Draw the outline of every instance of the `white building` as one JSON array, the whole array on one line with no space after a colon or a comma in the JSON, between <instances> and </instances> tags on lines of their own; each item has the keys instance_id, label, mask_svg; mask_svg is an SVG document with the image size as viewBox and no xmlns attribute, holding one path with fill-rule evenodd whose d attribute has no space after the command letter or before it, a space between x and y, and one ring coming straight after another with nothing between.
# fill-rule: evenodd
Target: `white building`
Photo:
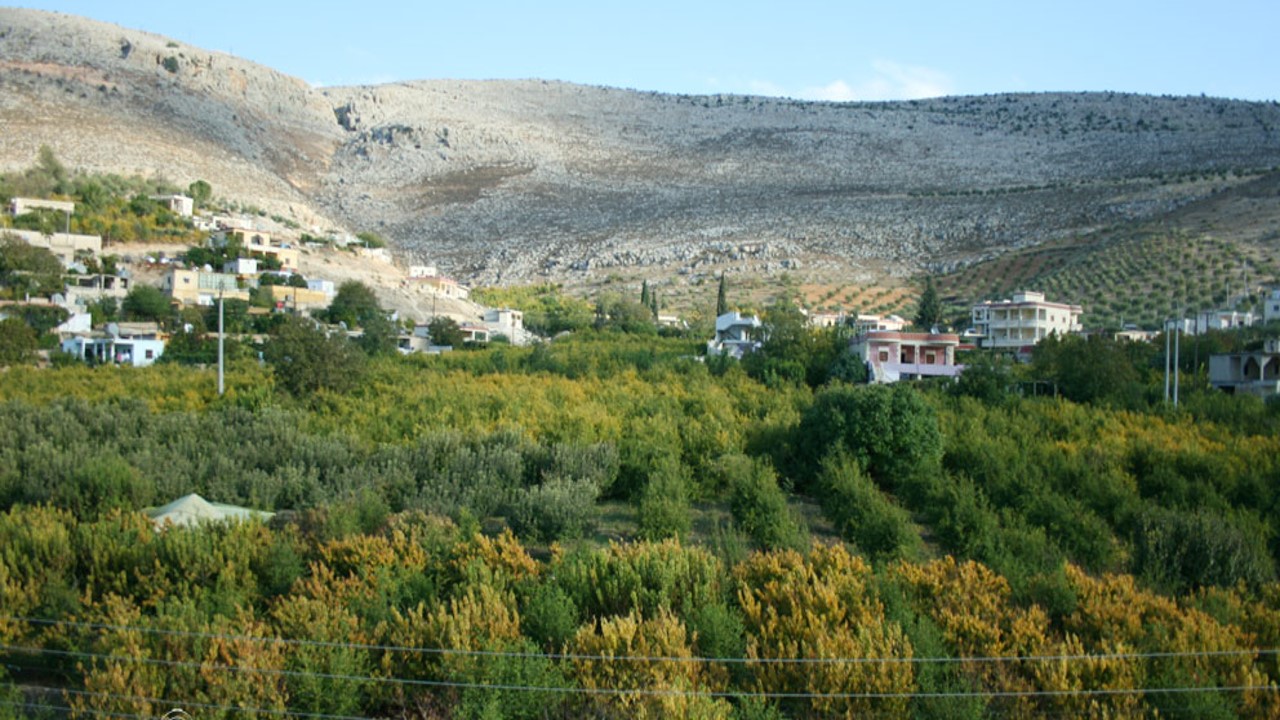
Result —
<instances>
[{"instance_id":1,"label":"white building","mask_svg":"<svg viewBox=\"0 0 1280 720\"><path fill-rule=\"evenodd\" d=\"M1264 301L1263 315L1265 323L1280 321L1280 288L1273 289L1265 296Z\"/></svg>"},{"instance_id":2,"label":"white building","mask_svg":"<svg viewBox=\"0 0 1280 720\"><path fill-rule=\"evenodd\" d=\"M227 274L238 275L257 275L259 271L257 258L247 257L241 257L229 261L223 265L223 272Z\"/></svg>"},{"instance_id":3,"label":"white building","mask_svg":"<svg viewBox=\"0 0 1280 720\"><path fill-rule=\"evenodd\" d=\"M165 342L159 335L158 326L154 323L110 323L105 330L76 334L63 340L61 347L64 352L87 361L91 360L100 363L112 363L142 367L151 365L163 355Z\"/></svg>"},{"instance_id":4,"label":"white building","mask_svg":"<svg viewBox=\"0 0 1280 720\"><path fill-rule=\"evenodd\" d=\"M850 346L850 351L866 363L870 371L870 381L874 383L885 383L929 377L957 377L963 370L964 366L955 364L955 351L960 345L959 335L947 333L915 333L885 330L869 330L856 336Z\"/></svg>"},{"instance_id":5,"label":"white building","mask_svg":"<svg viewBox=\"0 0 1280 720\"><path fill-rule=\"evenodd\" d=\"M707 355L727 355L739 359L745 354L759 349L763 345L759 337L762 324L756 315L745 316L735 311L717 317L715 338L707 342Z\"/></svg>"},{"instance_id":6,"label":"white building","mask_svg":"<svg viewBox=\"0 0 1280 720\"><path fill-rule=\"evenodd\" d=\"M1194 320L1194 334L1203 334L1212 330L1227 330L1252 326L1254 322L1253 312L1240 312L1232 310L1211 310L1198 313Z\"/></svg>"},{"instance_id":7,"label":"white building","mask_svg":"<svg viewBox=\"0 0 1280 720\"><path fill-rule=\"evenodd\" d=\"M69 215L74 214L75 202L25 198L12 198L10 202L10 211L13 216L23 215L37 209L45 209L60 212Z\"/></svg>"},{"instance_id":8,"label":"white building","mask_svg":"<svg viewBox=\"0 0 1280 720\"><path fill-rule=\"evenodd\" d=\"M184 217L191 217L194 212L194 200L190 197L179 194L167 195L152 196L151 199L157 202L172 212Z\"/></svg>"},{"instance_id":9,"label":"white building","mask_svg":"<svg viewBox=\"0 0 1280 720\"><path fill-rule=\"evenodd\" d=\"M858 333L873 330L902 331L908 322L896 314L885 316L874 314L858 314L849 321L851 325Z\"/></svg>"},{"instance_id":10,"label":"white building","mask_svg":"<svg viewBox=\"0 0 1280 720\"><path fill-rule=\"evenodd\" d=\"M523 315L522 311L506 308L490 308L485 311L483 324L489 330L490 338L495 335L504 335L512 345L522 346L532 342L535 336L523 327Z\"/></svg>"},{"instance_id":11,"label":"white building","mask_svg":"<svg viewBox=\"0 0 1280 720\"><path fill-rule=\"evenodd\" d=\"M1081 306L1045 301L1043 293L1025 291L1014 294L1013 300L987 301L972 306L972 322L984 348L1009 349L1019 349L1035 345L1044 338L1054 334L1063 335L1082 330L1079 319L1083 311Z\"/></svg>"}]
</instances>

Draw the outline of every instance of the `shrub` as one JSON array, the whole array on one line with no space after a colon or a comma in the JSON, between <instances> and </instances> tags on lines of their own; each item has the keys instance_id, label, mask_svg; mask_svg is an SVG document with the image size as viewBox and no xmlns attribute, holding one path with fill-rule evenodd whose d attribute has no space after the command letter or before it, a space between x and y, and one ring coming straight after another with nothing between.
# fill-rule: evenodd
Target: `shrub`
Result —
<instances>
[{"instance_id":1,"label":"shrub","mask_svg":"<svg viewBox=\"0 0 1280 720\"><path fill-rule=\"evenodd\" d=\"M638 519L641 536L649 540L658 540L686 535L691 528L692 522L689 498L689 482L686 469L675 459L663 458L651 471L638 503Z\"/></svg>"},{"instance_id":2,"label":"shrub","mask_svg":"<svg viewBox=\"0 0 1280 720\"><path fill-rule=\"evenodd\" d=\"M508 520L515 531L524 537L545 542L582 537L592 525L596 514L595 502L599 494L598 488L593 481L554 477L536 486L519 490L511 504Z\"/></svg>"},{"instance_id":3,"label":"shrub","mask_svg":"<svg viewBox=\"0 0 1280 720\"><path fill-rule=\"evenodd\" d=\"M721 459L721 473L726 476L731 495L730 508L736 524L759 546L766 549L779 548L803 549L807 543L807 529L787 505L785 492L779 487L777 475L766 462L735 454Z\"/></svg>"},{"instance_id":4,"label":"shrub","mask_svg":"<svg viewBox=\"0 0 1280 720\"><path fill-rule=\"evenodd\" d=\"M802 418L797 433L797 447L813 473L824 456L840 446L858 460L865 471L882 484L891 487L916 473L936 469L941 458L942 439L936 414L915 389L903 384L864 386L835 386L820 391Z\"/></svg>"},{"instance_id":5,"label":"shrub","mask_svg":"<svg viewBox=\"0 0 1280 720\"><path fill-rule=\"evenodd\" d=\"M842 450L829 456L823 462L818 481L823 511L832 520L841 536L875 559L889 559L916 555L920 545L920 540L911 523L909 514L880 491L873 481L862 472L860 464Z\"/></svg>"}]
</instances>

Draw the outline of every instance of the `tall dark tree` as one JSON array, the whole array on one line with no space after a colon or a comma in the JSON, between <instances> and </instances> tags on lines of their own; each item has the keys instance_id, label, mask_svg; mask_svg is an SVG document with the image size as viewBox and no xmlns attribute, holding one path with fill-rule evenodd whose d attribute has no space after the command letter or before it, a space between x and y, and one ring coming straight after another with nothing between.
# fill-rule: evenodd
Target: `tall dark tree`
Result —
<instances>
[{"instance_id":1,"label":"tall dark tree","mask_svg":"<svg viewBox=\"0 0 1280 720\"><path fill-rule=\"evenodd\" d=\"M202 207L206 205L212 197L212 188L210 184L203 180L197 180L188 186L188 194L192 199L195 206Z\"/></svg>"},{"instance_id":2,"label":"tall dark tree","mask_svg":"<svg viewBox=\"0 0 1280 720\"><path fill-rule=\"evenodd\" d=\"M156 287L147 285L136 285L125 297L122 304L122 310L125 317L130 320L154 321L158 322L169 318L172 313L169 297Z\"/></svg>"},{"instance_id":3,"label":"tall dark tree","mask_svg":"<svg viewBox=\"0 0 1280 720\"><path fill-rule=\"evenodd\" d=\"M361 326L373 315L385 315L372 289L359 281L348 281L341 284L324 315L328 322L334 323L343 322L350 328Z\"/></svg>"},{"instance_id":4,"label":"tall dark tree","mask_svg":"<svg viewBox=\"0 0 1280 720\"><path fill-rule=\"evenodd\" d=\"M646 307L650 307L652 298L650 289L646 279L642 284L640 303Z\"/></svg>"},{"instance_id":5,"label":"tall dark tree","mask_svg":"<svg viewBox=\"0 0 1280 720\"><path fill-rule=\"evenodd\" d=\"M729 312L729 309L726 296L726 280L723 271L720 277L717 297L716 318Z\"/></svg>"},{"instance_id":6,"label":"tall dark tree","mask_svg":"<svg viewBox=\"0 0 1280 720\"><path fill-rule=\"evenodd\" d=\"M432 344L438 346L447 346L457 348L462 347L465 342L464 335L457 322L447 316L437 316L431 320L428 326L428 332Z\"/></svg>"},{"instance_id":7,"label":"tall dark tree","mask_svg":"<svg viewBox=\"0 0 1280 720\"><path fill-rule=\"evenodd\" d=\"M942 320L942 307L931 276L926 279L926 286L921 296L914 321L915 326L923 330L928 330L939 325Z\"/></svg>"},{"instance_id":8,"label":"tall dark tree","mask_svg":"<svg viewBox=\"0 0 1280 720\"><path fill-rule=\"evenodd\" d=\"M341 334L330 335L314 326L311 320L290 316L274 329L264 348L264 357L272 366L277 383L296 397L322 390L344 392L356 386L364 369L364 355Z\"/></svg>"},{"instance_id":9,"label":"tall dark tree","mask_svg":"<svg viewBox=\"0 0 1280 720\"><path fill-rule=\"evenodd\" d=\"M0 366L5 366L21 364L29 362L38 346L36 332L22 320L14 317L10 317L0 320Z\"/></svg>"}]
</instances>

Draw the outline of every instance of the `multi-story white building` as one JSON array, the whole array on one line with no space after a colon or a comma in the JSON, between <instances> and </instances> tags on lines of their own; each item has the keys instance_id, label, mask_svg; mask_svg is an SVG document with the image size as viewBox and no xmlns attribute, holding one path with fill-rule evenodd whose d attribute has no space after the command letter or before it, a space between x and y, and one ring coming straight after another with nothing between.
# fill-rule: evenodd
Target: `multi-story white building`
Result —
<instances>
[{"instance_id":1,"label":"multi-story white building","mask_svg":"<svg viewBox=\"0 0 1280 720\"><path fill-rule=\"evenodd\" d=\"M763 345L758 337L762 324L756 315L745 316L735 311L717 317L715 338L707 342L707 355L727 354L735 358L740 358L745 354L759 349Z\"/></svg>"},{"instance_id":2,"label":"multi-story white building","mask_svg":"<svg viewBox=\"0 0 1280 720\"><path fill-rule=\"evenodd\" d=\"M1015 293L1012 300L986 301L972 306L972 323L980 338L980 343L983 348L1017 349L1034 345L1049 335L1079 332L1082 328L1079 320L1083 311L1080 306L1046 301L1043 293L1026 291Z\"/></svg>"}]
</instances>

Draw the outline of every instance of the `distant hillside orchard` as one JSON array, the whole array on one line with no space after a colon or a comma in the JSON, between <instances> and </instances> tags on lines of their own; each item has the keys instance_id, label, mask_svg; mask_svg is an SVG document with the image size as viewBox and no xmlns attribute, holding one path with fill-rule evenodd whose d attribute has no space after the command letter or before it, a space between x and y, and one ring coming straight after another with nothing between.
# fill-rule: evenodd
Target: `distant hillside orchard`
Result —
<instances>
[{"instance_id":1,"label":"distant hillside orchard","mask_svg":"<svg viewBox=\"0 0 1280 720\"><path fill-rule=\"evenodd\" d=\"M369 356L352 383L301 388L282 382L282 359L236 361L219 398L211 370L185 366L14 368L0 374L0 632L6 702L73 707L74 712L153 715L177 704L204 712L399 717L815 717L896 716L1273 717L1280 709L1280 585L1277 580L1280 473L1280 405L1209 390L1198 361L1184 353L1182 404L1176 411L1161 401L1162 345L1121 345L1097 338L1048 341L1028 366L981 360L954 385L856 386L816 371L823 343L799 336L757 364L697 358L696 342L609 330L582 332L532 348L499 346L432 357ZM154 531L138 510L190 494L278 513L271 521ZM1235 334L1208 337L1221 348L1255 340ZM806 373L783 371L807 358Z\"/></svg>"}]
</instances>

